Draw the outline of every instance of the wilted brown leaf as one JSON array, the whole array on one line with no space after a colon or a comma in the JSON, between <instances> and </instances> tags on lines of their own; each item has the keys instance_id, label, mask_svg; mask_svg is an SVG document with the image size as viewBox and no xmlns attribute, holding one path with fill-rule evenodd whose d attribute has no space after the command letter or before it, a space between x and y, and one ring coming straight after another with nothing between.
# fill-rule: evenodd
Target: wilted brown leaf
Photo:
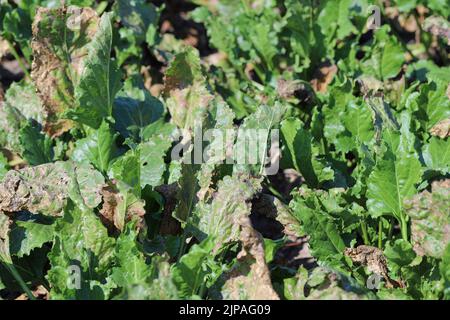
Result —
<instances>
[{"instance_id":1,"label":"wilted brown leaf","mask_svg":"<svg viewBox=\"0 0 450 320\"><path fill-rule=\"evenodd\" d=\"M444 119L433 126L430 130L431 135L441 137L439 138L445 139L445 138L450 136L450 119Z\"/></svg>"},{"instance_id":2,"label":"wilted brown leaf","mask_svg":"<svg viewBox=\"0 0 450 320\"><path fill-rule=\"evenodd\" d=\"M283 232L288 236L296 239L299 235L300 225L299 221L295 219L289 208L277 198L271 195L266 194L262 194L253 201L252 211L264 216L275 220L279 222L284 228Z\"/></svg>"},{"instance_id":3,"label":"wilted brown leaf","mask_svg":"<svg viewBox=\"0 0 450 320\"><path fill-rule=\"evenodd\" d=\"M8 263L12 263L10 255L9 244L9 236L10 226L12 222L12 220L7 216L0 211L0 261L3 261Z\"/></svg>"},{"instance_id":4,"label":"wilted brown leaf","mask_svg":"<svg viewBox=\"0 0 450 320\"><path fill-rule=\"evenodd\" d=\"M40 285L35 289L31 291L33 295L36 299L43 300L48 300L49 298L49 293L47 289L44 286ZM29 300L29 297L26 295L28 294L22 294L16 298L14 299L17 300Z\"/></svg>"},{"instance_id":5,"label":"wilted brown leaf","mask_svg":"<svg viewBox=\"0 0 450 320\"><path fill-rule=\"evenodd\" d=\"M74 88L77 84L84 67L84 60L87 56L87 45L94 36L99 24L99 18L94 9L70 6L54 9L38 8L32 27L32 40L31 45L33 52L33 59L31 75L46 111L45 131L52 136L58 136L72 128L72 121L60 118L66 110L74 107Z\"/></svg>"},{"instance_id":6,"label":"wilted brown leaf","mask_svg":"<svg viewBox=\"0 0 450 320\"><path fill-rule=\"evenodd\" d=\"M288 99L294 97L296 91L302 90L306 90L306 89L304 84L297 81L281 79L280 78L277 82L277 92L280 97L284 99Z\"/></svg>"},{"instance_id":7,"label":"wilted brown leaf","mask_svg":"<svg viewBox=\"0 0 450 320\"><path fill-rule=\"evenodd\" d=\"M177 54L166 71L164 78L164 89L163 94L166 99L166 103L169 111L174 122L178 127L188 129L193 128L196 121L200 121L204 118L210 103L214 97L208 90L206 84L206 80L202 73L199 55L195 48L187 47L181 52Z\"/></svg>"},{"instance_id":8,"label":"wilted brown leaf","mask_svg":"<svg viewBox=\"0 0 450 320\"><path fill-rule=\"evenodd\" d=\"M314 75L312 81L311 79L311 84L315 91L318 92L325 93L327 90L328 85L331 83L334 77L338 70L337 66L333 64L333 65L326 63L318 69Z\"/></svg>"},{"instance_id":9,"label":"wilted brown leaf","mask_svg":"<svg viewBox=\"0 0 450 320\"><path fill-rule=\"evenodd\" d=\"M419 27L419 26L415 17L412 13L411 15L399 15L398 17L398 21L401 27L402 28L406 31L411 33L414 32L418 31Z\"/></svg>"},{"instance_id":10,"label":"wilted brown leaf","mask_svg":"<svg viewBox=\"0 0 450 320\"><path fill-rule=\"evenodd\" d=\"M427 18L426 18L423 24L423 29L428 32L447 41L447 42L450 46L450 24L445 18L437 16L432 16Z\"/></svg>"},{"instance_id":11,"label":"wilted brown leaf","mask_svg":"<svg viewBox=\"0 0 450 320\"><path fill-rule=\"evenodd\" d=\"M8 42L1 37L0 38L0 60L8 54L9 48Z\"/></svg>"},{"instance_id":12,"label":"wilted brown leaf","mask_svg":"<svg viewBox=\"0 0 450 320\"><path fill-rule=\"evenodd\" d=\"M242 249L237 258L238 262L230 272L226 276L226 280L222 290L222 294L225 299L231 299L235 300L239 299L258 300L279 300L279 296L273 289L270 276L270 272L265 261L264 246L263 238L252 226L249 217L243 215L238 222L241 227L240 238L242 245Z\"/></svg>"},{"instance_id":13,"label":"wilted brown leaf","mask_svg":"<svg viewBox=\"0 0 450 320\"><path fill-rule=\"evenodd\" d=\"M207 64L215 66L220 66L225 60L226 62L227 57L226 53L222 52L216 52L205 57L204 60Z\"/></svg>"},{"instance_id":14,"label":"wilted brown leaf","mask_svg":"<svg viewBox=\"0 0 450 320\"><path fill-rule=\"evenodd\" d=\"M367 95L371 93L372 92L377 92L383 88L384 86L383 82L382 82L374 77L369 75L361 75L361 76L357 78L357 83L359 84L360 90L363 95Z\"/></svg>"},{"instance_id":15,"label":"wilted brown leaf","mask_svg":"<svg viewBox=\"0 0 450 320\"><path fill-rule=\"evenodd\" d=\"M127 206L125 202L123 194L120 193L114 185L104 185L101 191L103 199L103 206L99 212L101 216L102 221L109 230L112 231L114 226L117 230L122 231L124 226L124 222L122 218L121 210L126 210L125 215L125 222L137 218L138 222L137 227L141 229L144 223L143 216L145 215L145 211L143 202L137 201Z\"/></svg>"},{"instance_id":16,"label":"wilted brown leaf","mask_svg":"<svg viewBox=\"0 0 450 320\"><path fill-rule=\"evenodd\" d=\"M238 174L232 177L228 176L218 183L216 192L211 193L211 198L207 199L202 199L198 202L196 207L189 219L189 224L194 226L192 232L198 239L203 239L205 235L213 236L216 240L216 244L212 251L215 255L225 244L238 241L240 237L241 227L238 222L241 217L248 217L251 212L251 199L260 191L261 179L250 177L246 174L240 175Z\"/></svg>"},{"instance_id":17,"label":"wilted brown leaf","mask_svg":"<svg viewBox=\"0 0 450 320\"><path fill-rule=\"evenodd\" d=\"M388 288L399 287L403 287L403 284L394 280L389 277L386 258L384 256L383 251L375 247L363 245L361 245L355 248L346 248L344 254L349 257L350 257L353 262L360 264L367 267L369 271L382 276L386 280L386 284Z\"/></svg>"}]
</instances>

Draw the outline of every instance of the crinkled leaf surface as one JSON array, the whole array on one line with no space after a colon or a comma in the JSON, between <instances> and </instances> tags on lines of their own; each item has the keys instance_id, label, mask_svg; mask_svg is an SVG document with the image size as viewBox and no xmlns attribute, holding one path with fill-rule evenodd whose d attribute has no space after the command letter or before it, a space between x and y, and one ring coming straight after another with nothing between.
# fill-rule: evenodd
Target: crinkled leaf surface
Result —
<instances>
[{"instance_id":1,"label":"crinkled leaf surface","mask_svg":"<svg viewBox=\"0 0 450 320\"><path fill-rule=\"evenodd\" d=\"M154 136L147 141L139 145L140 162L141 186L143 189L147 184L154 187L160 185L162 182L162 177L166 168L166 165L164 159L165 154L173 142L165 137Z\"/></svg>"},{"instance_id":2,"label":"crinkled leaf surface","mask_svg":"<svg viewBox=\"0 0 450 320\"><path fill-rule=\"evenodd\" d=\"M113 273L112 277L115 283L122 287L125 287L135 285L146 284L149 280L152 271L146 263L146 260L137 242L137 231L132 229L135 228L134 223L130 223L125 230L124 230L116 241L115 250L114 254L117 262L117 267L114 268L112 272Z\"/></svg>"},{"instance_id":3,"label":"crinkled leaf surface","mask_svg":"<svg viewBox=\"0 0 450 320\"><path fill-rule=\"evenodd\" d=\"M10 241L9 239L10 225L12 221L4 213L0 212L0 258L2 262L11 263L12 263L11 257L10 254Z\"/></svg>"},{"instance_id":4,"label":"crinkled leaf surface","mask_svg":"<svg viewBox=\"0 0 450 320\"><path fill-rule=\"evenodd\" d=\"M42 124L44 119L44 111L43 106L35 91L36 90L33 85L26 82L22 82L18 83L13 83L6 93L4 103L0 103L0 144L11 150L19 153L23 150L20 141L20 129L27 125L30 121L38 124Z\"/></svg>"},{"instance_id":5,"label":"crinkled leaf surface","mask_svg":"<svg viewBox=\"0 0 450 320\"><path fill-rule=\"evenodd\" d=\"M79 299L104 299L108 297L108 288L105 278L106 273L112 261L114 253L114 238L108 237L107 231L95 214L90 210L85 211L75 207L73 203L69 202L65 209L64 217L58 221L55 230L58 235L54 242L52 250L49 255L51 267L47 274L47 278L51 286L50 296L54 299L66 298ZM73 283L73 276L74 272L80 271L80 288L76 289L76 283Z\"/></svg>"},{"instance_id":6,"label":"crinkled leaf surface","mask_svg":"<svg viewBox=\"0 0 450 320\"><path fill-rule=\"evenodd\" d=\"M0 210L7 212L17 212L23 210L53 216L61 216L68 199L71 198L80 206L85 206L88 208L94 208L101 202L100 192L101 186L105 183L101 174L93 169L89 164L82 164L76 165L70 162L56 162L27 168L16 171L11 170L5 176L0 186Z\"/></svg>"},{"instance_id":7,"label":"crinkled leaf surface","mask_svg":"<svg viewBox=\"0 0 450 320\"><path fill-rule=\"evenodd\" d=\"M158 18L157 8L151 3L147 3L142 0L135 1L118 1L117 4L118 13L122 22L127 27L131 29L137 38L141 38L145 37L148 27L152 24L156 23Z\"/></svg>"},{"instance_id":8,"label":"crinkled leaf surface","mask_svg":"<svg viewBox=\"0 0 450 320\"><path fill-rule=\"evenodd\" d=\"M234 146L234 152L236 164L234 168L237 172L242 171L248 172L249 170L255 174L260 175L265 173L267 164L276 166L275 162L279 160L279 155L275 153L270 155L270 148L274 146L274 142L278 142L276 134L280 133L271 129L277 129L287 107L280 103L276 103L272 106L262 105L251 115L245 119L243 124L239 128L237 133L236 142ZM274 136L276 141L271 141Z\"/></svg>"},{"instance_id":9,"label":"crinkled leaf surface","mask_svg":"<svg viewBox=\"0 0 450 320\"><path fill-rule=\"evenodd\" d=\"M450 195L450 179L433 182L432 187L432 192L424 191L410 198L405 201L405 207L406 213L412 218L411 231L411 239L414 246L414 250L420 255L427 255L432 257L439 258L444 254L445 249L450 242L450 217L449 213Z\"/></svg>"},{"instance_id":10,"label":"crinkled leaf surface","mask_svg":"<svg viewBox=\"0 0 450 320\"><path fill-rule=\"evenodd\" d=\"M250 215L251 205L251 200L258 191L260 182L256 179L234 176L226 176L218 185L218 190L210 203L200 202L194 210L192 215L188 221L188 227L199 240L202 240L209 236L214 238L217 243L213 250L216 252L224 245L232 241L237 241L239 238L239 227L238 222L241 217L245 217Z\"/></svg>"},{"instance_id":11,"label":"crinkled leaf surface","mask_svg":"<svg viewBox=\"0 0 450 320\"><path fill-rule=\"evenodd\" d=\"M265 260L264 243L262 236L252 227L249 217L240 217L237 223L240 225L240 240L242 244L242 249L238 256L237 262L228 273L224 274L224 283L221 292L223 299L255 300L259 299L270 300L279 300L279 297L273 288L268 267Z\"/></svg>"},{"instance_id":12,"label":"crinkled leaf surface","mask_svg":"<svg viewBox=\"0 0 450 320\"><path fill-rule=\"evenodd\" d=\"M301 222L302 230L311 236L310 245L313 256L329 263L333 263L341 258L345 248L344 242L339 232L335 221L333 217L326 214L319 198L312 194L310 189L304 189L294 196L291 206L294 217L295 215Z\"/></svg>"},{"instance_id":13,"label":"crinkled leaf surface","mask_svg":"<svg viewBox=\"0 0 450 320\"><path fill-rule=\"evenodd\" d=\"M46 131L53 135L60 135L71 127L70 121L65 120L63 113L75 107L75 88L79 86L81 77L86 67L86 60L91 60L93 56L87 57L88 47L98 33L103 33L99 29L99 19L94 9L86 8L80 8L73 6L53 9L39 8L34 19L32 45L33 53L32 78L36 86L46 111Z\"/></svg>"},{"instance_id":14,"label":"crinkled leaf surface","mask_svg":"<svg viewBox=\"0 0 450 320\"><path fill-rule=\"evenodd\" d=\"M164 89L164 94L166 98L167 107L175 124L180 128L193 128L196 121L201 121L206 115L209 103L213 96L206 90L206 80L202 73L199 55L195 48L190 47L186 47L183 51L176 55L170 65L165 74Z\"/></svg>"}]
</instances>

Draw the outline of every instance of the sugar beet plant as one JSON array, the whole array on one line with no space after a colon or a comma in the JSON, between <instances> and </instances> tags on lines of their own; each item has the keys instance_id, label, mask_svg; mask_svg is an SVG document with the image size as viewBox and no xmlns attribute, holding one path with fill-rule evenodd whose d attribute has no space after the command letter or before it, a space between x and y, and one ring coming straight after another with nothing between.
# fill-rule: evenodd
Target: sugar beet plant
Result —
<instances>
[{"instance_id":1,"label":"sugar beet plant","mask_svg":"<svg viewBox=\"0 0 450 320\"><path fill-rule=\"evenodd\" d=\"M0 58L17 62L24 75L22 81L3 84L5 94L0 96L0 296L5 299L361 299L450 299L450 139L449 3L436 0L384 1L353 0L265 1L193 1L184 17L199 27L194 42L167 27L167 6L146 1L69 1L57 6L55 1L37 0L29 1L0 1L0 40L5 52ZM295 259L302 244L309 257L307 264Z\"/></svg>"}]
</instances>

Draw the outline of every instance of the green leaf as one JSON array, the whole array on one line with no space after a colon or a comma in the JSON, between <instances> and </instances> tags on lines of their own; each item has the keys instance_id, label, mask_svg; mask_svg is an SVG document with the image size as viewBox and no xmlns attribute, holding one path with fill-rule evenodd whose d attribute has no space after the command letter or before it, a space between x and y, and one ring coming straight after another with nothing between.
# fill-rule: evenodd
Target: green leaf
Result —
<instances>
[{"instance_id":1,"label":"green leaf","mask_svg":"<svg viewBox=\"0 0 450 320\"><path fill-rule=\"evenodd\" d=\"M214 245L211 237L198 244L192 246L188 253L181 257L181 259L172 268L172 276L174 284L178 287L180 297L185 299L190 298L198 294L200 287L204 285L209 271L206 269L205 262L209 256L213 245Z\"/></svg>"},{"instance_id":2,"label":"green leaf","mask_svg":"<svg viewBox=\"0 0 450 320\"><path fill-rule=\"evenodd\" d=\"M314 11L313 5L307 5L294 1L289 1L286 5L290 14L287 20L287 28L290 33L290 45L295 61L301 61L301 65L296 68L300 70L317 67L321 60L326 54L328 50L325 44L325 37L319 25L316 20L311 20L311 15Z\"/></svg>"},{"instance_id":3,"label":"green leaf","mask_svg":"<svg viewBox=\"0 0 450 320\"><path fill-rule=\"evenodd\" d=\"M129 211L136 214L145 213L141 199L141 190L148 185L154 187L162 184L162 177L166 168L164 157L166 150L171 146L171 141L158 136L154 136L147 141L137 145L136 149L130 150L115 161L108 172L109 177L117 180L117 187L120 193L120 201L114 201L118 208L114 217L114 223L120 230L122 229L127 215Z\"/></svg>"},{"instance_id":4,"label":"green leaf","mask_svg":"<svg viewBox=\"0 0 450 320\"><path fill-rule=\"evenodd\" d=\"M344 241L342 239L336 224L335 219L324 210L318 198L309 190L305 188L302 188L302 192L295 196L290 205L293 211L293 213L301 222L303 231L311 237L309 241L311 248L312 255L324 262L332 264L336 263L336 259L338 260L342 258L345 247Z\"/></svg>"},{"instance_id":5,"label":"green leaf","mask_svg":"<svg viewBox=\"0 0 450 320\"><path fill-rule=\"evenodd\" d=\"M302 266L298 271L294 278L285 279L285 294L288 299L297 300L360 300L375 299L374 295L364 288L358 285L355 280L331 268L320 266L308 273Z\"/></svg>"},{"instance_id":6,"label":"green leaf","mask_svg":"<svg viewBox=\"0 0 450 320\"><path fill-rule=\"evenodd\" d=\"M113 38L111 18L112 13L105 13L101 18L98 29L89 46L84 68L77 87L75 87L75 96L78 103L78 107L68 111L67 115L73 119L94 128L99 128L103 120L112 116L112 112L114 99L121 86L121 75L114 60L110 57Z\"/></svg>"},{"instance_id":7,"label":"green leaf","mask_svg":"<svg viewBox=\"0 0 450 320\"><path fill-rule=\"evenodd\" d=\"M444 284L444 296L446 300L450 299L450 244L449 244L446 249L442 258L442 260L439 267L440 267L440 272L442 276Z\"/></svg>"},{"instance_id":8,"label":"green leaf","mask_svg":"<svg viewBox=\"0 0 450 320\"><path fill-rule=\"evenodd\" d=\"M381 289L377 292L377 296L379 299L386 300L413 300L410 295L406 293L400 288L389 289L383 288L379 288Z\"/></svg>"},{"instance_id":9,"label":"green leaf","mask_svg":"<svg viewBox=\"0 0 450 320\"><path fill-rule=\"evenodd\" d=\"M333 36L333 39L342 39L352 33L357 33L358 31L352 23L351 20L352 0L339 0L337 1L329 1L325 3L325 7L321 11L319 15L318 20L324 34Z\"/></svg>"},{"instance_id":10,"label":"green leaf","mask_svg":"<svg viewBox=\"0 0 450 320\"><path fill-rule=\"evenodd\" d=\"M399 10L402 12L409 12L410 10L415 8L418 3L418 1L416 0L394 0L395 4L397 5Z\"/></svg>"},{"instance_id":11,"label":"green leaf","mask_svg":"<svg viewBox=\"0 0 450 320\"><path fill-rule=\"evenodd\" d=\"M339 141L339 136L345 133L346 126L344 125L347 123L341 120L352 110L346 110L346 107L355 99L352 93L353 89L352 81L343 75L343 73L338 73L333 84L329 90L330 93L328 105L324 106L320 113L320 117L324 117L324 123L323 134L329 141L333 141L337 146ZM349 128L346 129L350 132Z\"/></svg>"},{"instance_id":12,"label":"green leaf","mask_svg":"<svg viewBox=\"0 0 450 320\"><path fill-rule=\"evenodd\" d=\"M76 142L76 147L73 152L72 159L77 162L85 162L87 161L91 163L99 170L104 173L107 172L112 161L118 155L118 149L116 145L117 134L114 131L106 121L104 121L98 130L92 130L90 134L87 137Z\"/></svg>"},{"instance_id":13,"label":"green leaf","mask_svg":"<svg viewBox=\"0 0 450 320\"><path fill-rule=\"evenodd\" d=\"M410 141L407 141L405 134L399 134L387 129L383 135L386 150L382 158L378 160L373 171L368 180L367 204L370 213L374 218L384 214L388 214L393 216L400 220L404 217L404 213L403 202L406 197L413 195L416 191L415 185L421 181L422 169L416 154L410 150L413 146Z\"/></svg>"},{"instance_id":14,"label":"green leaf","mask_svg":"<svg viewBox=\"0 0 450 320\"><path fill-rule=\"evenodd\" d=\"M136 141L143 140L145 131L148 126L161 118L164 110L162 103L156 98L151 96L149 92L146 89L134 88L126 82L124 90L119 95L114 102L113 115L116 122L116 129L126 138L131 137Z\"/></svg>"},{"instance_id":15,"label":"green leaf","mask_svg":"<svg viewBox=\"0 0 450 320\"><path fill-rule=\"evenodd\" d=\"M173 142L165 137L154 136L149 139L138 146L140 157L140 179L141 187L143 188L148 185L155 187L161 184L163 175L166 169L164 158L166 152L170 147Z\"/></svg>"},{"instance_id":16,"label":"green leaf","mask_svg":"<svg viewBox=\"0 0 450 320\"><path fill-rule=\"evenodd\" d=\"M398 74L405 60L404 55L404 51L401 46L396 43L392 41L388 41L384 46L381 61L381 69L380 71L382 79L386 79L394 77Z\"/></svg>"},{"instance_id":17,"label":"green leaf","mask_svg":"<svg viewBox=\"0 0 450 320\"><path fill-rule=\"evenodd\" d=\"M376 76L379 80L386 80L395 76L399 73L402 66L405 61L405 53L401 45L400 45L395 37L389 35L390 29L389 25L385 25L374 32L375 41L370 48L367 48L367 53L368 59L364 61L362 66L363 72Z\"/></svg>"},{"instance_id":18,"label":"green leaf","mask_svg":"<svg viewBox=\"0 0 450 320\"><path fill-rule=\"evenodd\" d=\"M416 256L412 246L409 242L402 239L397 239L392 245L388 242L384 251L384 254L387 259L389 263L394 263L397 267L401 267L409 265L413 261Z\"/></svg>"},{"instance_id":19,"label":"green leaf","mask_svg":"<svg viewBox=\"0 0 450 320\"><path fill-rule=\"evenodd\" d=\"M262 59L264 63L268 69L274 69L273 58L277 55L278 47L278 40L277 31L271 23L271 18L268 14L260 16L260 23L254 25L254 27L247 29L249 39L254 47L256 52ZM270 35L267 37L263 35Z\"/></svg>"},{"instance_id":20,"label":"green leaf","mask_svg":"<svg viewBox=\"0 0 450 320\"><path fill-rule=\"evenodd\" d=\"M16 221L11 230L10 238L11 242L10 249L11 247L11 254L18 256L20 258L27 255L30 255L31 251L37 248L41 248L45 243L50 242L54 239L55 233L55 226L41 223L33 221Z\"/></svg>"},{"instance_id":21,"label":"green leaf","mask_svg":"<svg viewBox=\"0 0 450 320\"><path fill-rule=\"evenodd\" d=\"M140 189L148 185L155 187L162 183L162 178L166 168L164 157L166 152L173 142L165 137L153 136L146 141L141 143L134 149L130 150L114 162L110 169L110 176L122 181L137 190L136 194L140 194Z\"/></svg>"},{"instance_id":22,"label":"green leaf","mask_svg":"<svg viewBox=\"0 0 450 320\"><path fill-rule=\"evenodd\" d=\"M197 196L197 192L199 189L198 181L196 176L198 169L198 165L187 164L181 163L181 177L178 183L179 185L179 190L177 196L178 203L173 213L173 217L185 224L191 215L198 200Z\"/></svg>"},{"instance_id":23,"label":"green leaf","mask_svg":"<svg viewBox=\"0 0 450 320\"><path fill-rule=\"evenodd\" d=\"M44 118L43 120L44 109L36 93L36 89L33 85L26 82L20 82L18 83L12 83L5 95L5 101L3 105L0 105L0 145L18 153L23 152L20 141L20 130L30 122L40 124L42 125Z\"/></svg>"},{"instance_id":24,"label":"green leaf","mask_svg":"<svg viewBox=\"0 0 450 320\"><path fill-rule=\"evenodd\" d=\"M146 126L142 132L142 139L145 141L149 139L151 137L155 135L159 135L163 137L167 137L167 139L172 139L176 130L176 126L175 125L171 123L165 122L163 118L160 119Z\"/></svg>"},{"instance_id":25,"label":"green leaf","mask_svg":"<svg viewBox=\"0 0 450 320\"><path fill-rule=\"evenodd\" d=\"M271 263L275 257L275 255L278 249L282 247L284 243L283 239L276 240L268 239L264 238L264 242L265 260L267 264Z\"/></svg>"},{"instance_id":26,"label":"green leaf","mask_svg":"<svg viewBox=\"0 0 450 320\"><path fill-rule=\"evenodd\" d=\"M5 97L6 104L20 114L24 119L28 121L33 120L41 125L43 123L44 115L44 111L42 103L36 93L36 87L31 83L22 81L20 82L13 82L6 92Z\"/></svg>"},{"instance_id":27,"label":"green leaf","mask_svg":"<svg viewBox=\"0 0 450 320\"><path fill-rule=\"evenodd\" d=\"M303 125L301 121L297 119L285 119L281 125L281 131L284 143L289 152L288 154L291 159L295 169L304 177L309 186L314 187L319 183L312 164L312 148L311 146L312 138L310 133L302 127Z\"/></svg>"},{"instance_id":28,"label":"green leaf","mask_svg":"<svg viewBox=\"0 0 450 320\"><path fill-rule=\"evenodd\" d=\"M179 299L178 290L172 279L170 267L167 257L156 255L152 257L151 264L147 265L147 269L151 271L151 276L147 282L141 283L131 286L127 286L120 295L113 298L123 300L167 300L171 299L172 300Z\"/></svg>"},{"instance_id":29,"label":"green leaf","mask_svg":"<svg viewBox=\"0 0 450 320\"><path fill-rule=\"evenodd\" d=\"M137 0L132 2L128 1L120 1L116 2L118 14L122 23L128 28L132 30L135 37L142 40L145 36L147 30L149 26L157 23L159 18L158 12L156 6L151 3L147 3L143 0Z\"/></svg>"},{"instance_id":30,"label":"green leaf","mask_svg":"<svg viewBox=\"0 0 450 320\"><path fill-rule=\"evenodd\" d=\"M7 160L1 152L0 153L0 182L2 181L5 174L7 173L8 169L8 162Z\"/></svg>"},{"instance_id":31,"label":"green leaf","mask_svg":"<svg viewBox=\"0 0 450 320\"><path fill-rule=\"evenodd\" d=\"M374 136L373 122L371 113L368 107L363 103L358 103L351 101L347 106L347 111L343 116L343 121L346 129L352 134L352 138L357 141L361 143L368 143Z\"/></svg>"},{"instance_id":32,"label":"green leaf","mask_svg":"<svg viewBox=\"0 0 450 320\"><path fill-rule=\"evenodd\" d=\"M146 39L150 47L155 44L154 42L158 40L158 24L161 8L157 8L154 4L141 0L131 2L129 1L117 1L113 7L116 14L120 21L122 26L119 29L120 40L115 48L118 64L121 65L126 61L129 63L140 62L141 58L141 46ZM128 58L134 58L132 60Z\"/></svg>"},{"instance_id":33,"label":"green leaf","mask_svg":"<svg viewBox=\"0 0 450 320\"><path fill-rule=\"evenodd\" d=\"M272 106L262 105L252 114L245 119L243 124L239 128L237 133L236 142L234 146L234 153L237 164L234 167L234 171L238 172L242 171L247 172L249 171L257 175L263 175L267 170L266 166L271 159L267 156L273 144L272 138L277 136L272 135L272 129L277 129L283 117L287 107L277 102ZM278 143L278 140L274 142Z\"/></svg>"},{"instance_id":34,"label":"green leaf","mask_svg":"<svg viewBox=\"0 0 450 320\"><path fill-rule=\"evenodd\" d=\"M31 165L38 165L48 163L52 161L54 156L53 149L53 143L51 139L46 135L40 132L40 128L36 126L31 123L30 122L20 130L20 142L23 150L22 154L25 159Z\"/></svg>"},{"instance_id":35,"label":"green leaf","mask_svg":"<svg viewBox=\"0 0 450 320\"><path fill-rule=\"evenodd\" d=\"M301 300L305 299L305 295L304 291L306 283L308 279L308 271L302 266L300 266L295 277L283 279L284 295L287 300Z\"/></svg>"},{"instance_id":36,"label":"green leaf","mask_svg":"<svg viewBox=\"0 0 450 320\"><path fill-rule=\"evenodd\" d=\"M108 174L111 179L115 179L117 188L119 193L113 200L114 206L117 207L112 215L114 224L119 230L123 230L128 213L137 213L142 216L145 211L141 199L141 166L139 152L136 150L131 150L122 156L112 165Z\"/></svg>"},{"instance_id":37,"label":"green leaf","mask_svg":"<svg viewBox=\"0 0 450 320\"><path fill-rule=\"evenodd\" d=\"M427 131L440 121L446 119L450 118L450 100L446 95L447 86L448 84L442 81L433 81L421 87L420 94L417 100L417 104L420 109L415 113L425 129Z\"/></svg>"},{"instance_id":38,"label":"green leaf","mask_svg":"<svg viewBox=\"0 0 450 320\"><path fill-rule=\"evenodd\" d=\"M71 162L64 162L63 166L72 181L67 185L68 189L67 193L70 198L79 208L86 209L93 209L97 207L101 201L101 188L105 182L103 175L97 171L88 163L83 163L75 164Z\"/></svg>"},{"instance_id":39,"label":"green leaf","mask_svg":"<svg viewBox=\"0 0 450 320\"><path fill-rule=\"evenodd\" d=\"M228 144L234 142L234 135L229 133L234 129L233 120L235 116L234 112L230 109L226 103L216 100L211 111L210 117L213 119L214 124L211 124L212 130L207 130L202 133L209 143L203 150L204 162L201 166L198 176L200 189L198 193L201 201L208 196L215 179L219 180L223 172L229 172L232 165L227 164L227 151ZM195 132L195 134L201 134L196 132Z\"/></svg>"},{"instance_id":40,"label":"green leaf","mask_svg":"<svg viewBox=\"0 0 450 320\"><path fill-rule=\"evenodd\" d=\"M439 171L443 174L446 174L450 172L450 139L443 140L436 137L431 137L430 142L423 147L423 157L428 169L432 170Z\"/></svg>"},{"instance_id":41,"label":"green leaf","mask_svg":"<svg viewBox=\"0 0 450 320\"><path fill-rule=\"evenodd\" d=\"M63 218L57 222L55 229L57 235L52 250L49 255L51 267L47 274L47 278L51 286L51 296L55 299L106 299L109 293L105 285L105 279L114 255L114 246L115 242L113 238L108 237L107 231L100 221L92 211L84 211L74 206L73 202L68 204ZM80 277L80 288L76 289L76 284L72 280L74 277L72 270L78 270L82 273L77 275ZM73 287L68 285L73 283Z\"/></svg>"},{"instance_id":42,"label":"green leaf","mask_svg":"<svg viewBox=\"0 0 450 320\"><path fill-rule=\"evenodd\" d=\"M132 149L117 159L112 165L109 170L108 175L111 179L115 179L120 181L124 183L130 187L135 195L140 195L141 191L141 187L140 160L139 153L136 149Z\"/></svg>"},{"instance_id":43,"label":"green leaf","mask_svg":"<svg viewBox=\"0 0 450 320\"><path fill-rule=\"evenodd\" d=\"M141 251L137 242L137 232L135 223L128 223L125 229L116 240L115 250L115 254L114 254L117 266L112 271L112 278L117 285L121 287L125 287L147 283L152 271L146 263L144 255Z\"/></svg>"},{"instance_id":44,"label":"green leaf","mask_svg":"<svg viewBox=\"0 0 450 320\"><path fill-rule=\"evenodd\" d=\"M0 30L1 35L6 38L19 44L21 50L27 59L30 59L31 53L29 42L31 38L31 21L30 17L24 9L20 8L14 8L9 7L9 5L2 3L3 8L6 12L2 19L2 24Z\"/></svg>"}]
</instances>

